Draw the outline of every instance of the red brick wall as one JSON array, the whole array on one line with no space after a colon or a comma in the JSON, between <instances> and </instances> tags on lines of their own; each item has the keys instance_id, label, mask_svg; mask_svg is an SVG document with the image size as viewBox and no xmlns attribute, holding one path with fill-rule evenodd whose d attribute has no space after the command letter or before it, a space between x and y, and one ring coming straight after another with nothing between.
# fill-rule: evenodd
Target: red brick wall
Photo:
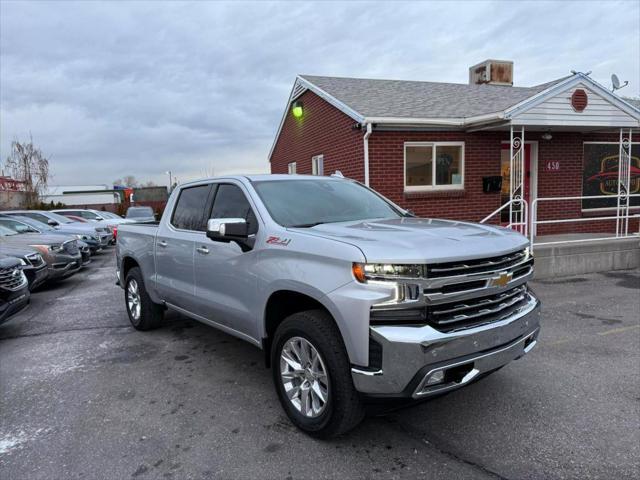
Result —
<instances>
[{"instance_id":1,"label":"red brick wall","mask_svg":"<svg viewBox=\"0 0 640 480\"><path fill-rule=\"evenodd\" d=\"M403 207L412 210L417 216L479 221L500 206L500 193L482 193L482 177L500 175L501 140L506 137L501 133L428 132L392 132L375 130L369 139L370 171L370 186ZM404 193L404 145L406 141L465 141L464 178L464 191L452 191L409 193Z\"/></svg>"},{"instance_id":2,"label":"red brick wall","mask_svg":"<svg viewBox=\"0 0 640 480\"><path fill-rule=\"evenodd\" d=\"M542 140L538 134L528 134L528 140L537 140L539 148L538 161L538 198L557 197L582 196L583 142L588 141L619 141L618 133L608 134L553 133L553 138L549 141ZM615 210L596 212L582 212L580 200L539 202L538 207L537 220L551 220L555 219L608 217L617 215ZM538 235L565 233L615 233L616 227L616 220L598 220L555 224L539 225L537 231ZM560 161L560 171L554 172L544 172L544 163L550 160ZM638 220L630 220L630 229L638 232Z\"/></svg>"},{"instance_id":3,"label":"red brick wall","mask_svg":"<svg viewBox=\"0 0 640 480\"><path fill-rule=\"evenodd\" d=\"M345 177L364 181L363 144L363 132L352 128L356 121L335 108L312 92L307 91L298 100L303 102L303 117L297 120L289 111L271 158L271 173L287 173L289 162L297 162L297 174L312 174L311 158L315 155L324 154L324 174L329 175L339 169Z\"/></svg>"}]
</instances>

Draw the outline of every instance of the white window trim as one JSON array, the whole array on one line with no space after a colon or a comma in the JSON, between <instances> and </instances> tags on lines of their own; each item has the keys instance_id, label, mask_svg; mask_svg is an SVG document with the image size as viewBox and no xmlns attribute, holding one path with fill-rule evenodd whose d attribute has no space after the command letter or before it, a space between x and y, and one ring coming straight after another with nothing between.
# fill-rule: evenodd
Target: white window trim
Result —
<instances>
[{"instance_id":1,"label":"white window trim","mask_svg":"<svg viewBox=\"0 0 640 480\"><path fill-rule=\"evenodd\" d=\"M312 156L312 174L320 176L324 175L324 157L323 153L318 155Z\"/></svg>"},{"instance_id":2,"label":"white window trim","mask_svg":"<svg viewBox=\"0 0 640 480\"><path fill-rule=\"evenodd\" d=\"M404 142L404 153L403 183L405 192L421 192L436 191L459 190L464 190L465 172L465 141L451 142L439 142ZM435 182L436 176L436 166L435 157L436 147L441 146L457 146L461 147L461 183L453 185L440 185L410 186L406 185L407 179L406 171L407 167L407 154L406 156L407 147L430 147L434 147L432 150L432 181Z\"/></svg>"},{"instance_id":3,"label":"white window trim","mask_svg":"<svg viewBox=\"0 0 640 480\"><path fill-rule=\"evenodd\" d=\"M297 166L297 162L292 162L288 163L288 174L296 174Z\"/></svg>"}]
</instances>

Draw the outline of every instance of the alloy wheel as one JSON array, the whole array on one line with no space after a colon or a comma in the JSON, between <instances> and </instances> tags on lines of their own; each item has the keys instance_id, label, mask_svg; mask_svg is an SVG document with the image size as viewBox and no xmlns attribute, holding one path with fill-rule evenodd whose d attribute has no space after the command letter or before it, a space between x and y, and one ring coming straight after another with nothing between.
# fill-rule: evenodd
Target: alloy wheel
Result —
<instances>
[{"instance_id":1,"label":"alloy wheel","mask_svg":"<svg viewBox=\"0 0 640 480\"><path fill-rule=\"evenodd\" d=\"M329 385L326 367L318 351L307 339L300 337L292 337L286 341L282 348L280 358L280 366L281 380L288 400L299 413L308 418L315 418L322 414L327 405L329 397Z\"/></svg>"},{"instance_id":2,"label":"alloy wheel","mask_svg":"<svg viewBox=\"0 0 640 480\"><path fill-rule=\"evenodd\" d=\"M139 291L139 287L135 279L131 279L128 284L127 291L127 303L129 311L134 320L139 320L141 312L141 300Z\"/></svg>"}]
</instances>

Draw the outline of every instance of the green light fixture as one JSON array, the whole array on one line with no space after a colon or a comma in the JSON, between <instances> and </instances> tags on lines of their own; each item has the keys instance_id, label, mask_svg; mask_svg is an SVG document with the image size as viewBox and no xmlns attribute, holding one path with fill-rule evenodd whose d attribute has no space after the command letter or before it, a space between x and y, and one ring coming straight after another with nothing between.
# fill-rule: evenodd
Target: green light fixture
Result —
<instances>
[{"instance_id":1,"label":"green light fixture","mask_svg":"<svg viewBox=\"0 0 640 480\"><path fill-rule=\"evenodd\" d=\"M303 103L300 101L294 101L292 105L292 113L295 118L301 118L303 115Z\"/></svg>"}]
</instances>

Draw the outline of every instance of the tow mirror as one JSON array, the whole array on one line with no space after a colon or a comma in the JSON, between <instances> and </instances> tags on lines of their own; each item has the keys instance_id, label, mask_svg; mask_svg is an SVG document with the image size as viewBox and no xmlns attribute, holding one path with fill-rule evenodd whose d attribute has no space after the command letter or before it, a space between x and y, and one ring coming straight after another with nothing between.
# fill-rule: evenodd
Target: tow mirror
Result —
<instances>
[{"instance_id":1,"label":"tow mirror","mask_svg":"<svg viewBox=\"0 0 640 480\"><path fill-rule=\"evenodd\" d=\"M207 223L207 229L206 234L209 239L216 241L221 241L226 242L246 239L248 236L248 225L245 219L239 218L225 218L221 219L209 219Z\"/></svg>"}]
</instances>

